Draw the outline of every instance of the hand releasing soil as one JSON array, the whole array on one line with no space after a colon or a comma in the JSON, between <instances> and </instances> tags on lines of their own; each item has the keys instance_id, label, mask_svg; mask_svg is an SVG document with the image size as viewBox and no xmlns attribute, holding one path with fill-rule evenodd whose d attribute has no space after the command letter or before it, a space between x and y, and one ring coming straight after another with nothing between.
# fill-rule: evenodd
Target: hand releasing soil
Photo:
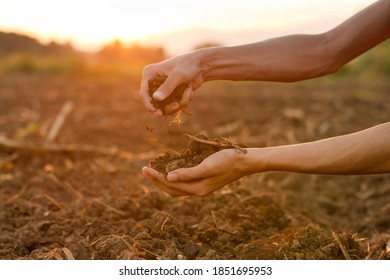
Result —
<instances>
[{"instance_id":1,"label":"hand releasing soil","mask_svg":"<svg viewBox=\"0 0 390 280\"><path fill-rule=\"evenodd\" d=\"M187 168L195 166L201 163L204 159L208 157L214 153L224 149L233 148L238 152L244 153L248 152L245 150L246 146L241 143L235 144L231 142L225 138L219 138L214 141L210 141L205 135L199 134L196 136L185 134L185 135L189 140L188 147L179 153L171 150L161 155L159 155L155 158L149 163L150 167L164 174L167 174L171 171L175 170L179 168Z\"/></svg>"},{"instance_id":2,"label":"hand releasing soil","mask_svg":"<svg viewBox=\"0 0 390 280\"><path fill-rule=\"evenodd\" d=\"M165 115L165 108L166 106L175 102L178 103L181 101L184 91L188 86L187 84L183 84L178 86L172 93L169 97L161 101L156 101L153 97L154 92L164 83L167 78L167 76L166 75L162 75L156 74L152 79L148 81L148 93L152 100L151 103L156 109L160 109Z\"/></svg>"}]
</instances>

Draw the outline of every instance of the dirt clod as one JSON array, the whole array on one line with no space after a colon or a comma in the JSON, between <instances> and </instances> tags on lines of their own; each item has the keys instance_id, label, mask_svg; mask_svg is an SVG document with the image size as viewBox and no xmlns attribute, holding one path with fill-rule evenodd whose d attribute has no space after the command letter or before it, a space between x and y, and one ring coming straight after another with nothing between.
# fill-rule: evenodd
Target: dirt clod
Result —
<instances>
[{"instance_id":1,"label":"dirt clod","mask_svg":"<svg viewBox=\"0 0 390 280\"><path fill-rule=\"evenodd\" d=\"M167 174L171 171L180 168L187 168L195 166L201 163L204 159L208 157L214 153L219 151L223 149L232 148L238 149L237 152L244 152L245 145L240 143L238 144L234 144L224 138L220 138L213 141L209 141L207 137L201 133L196 136L187 135L187 138L190 138L187 148L182 150L181 153L174 153L170 151L158 156L151 161L150 162L150 166L156 170L162 173Z\"/></svg>"},{"instance_id":2,"label":"dirt clod","mask_svg":"<svg viewBox=\"0 0 390 280\"><path fill-rule=\"evenodd\" d=\"M167 78L167 76L166 75L162 75L156 74L152 79L148 81L148 93L152 100L151 103L156 109L160 109L164 114L165 112L165 107L170 104L175 103L180 103L181 100L185 89L189 86L186 84L179 85L172 93L169 97L161 101L157 101L153 99L153 95L160 86L164 83Z\"/></svg>"},{"instance_id":3,"label":"dirt clod","mask_svg":"<svg viewBox=\"0 0 390 280\"><path fill-rule=\"evenodd\" d=\"M188 242L190 243L185 244L183 248L183 252L185 256L189 259L193 259L197 256L200 251L200 248L197 243L192 242Z\"/></svg>"},{"instance_id":4,"label":"dirt clod","mask_svg":"<svg viewBox=\"0 0 390 280\"><path fill-rule=\"evenodd\" d=\"M342 251L341 246L345 246L347 255L351 259L363 259L366 253L364 249L352 235L346 233L340 234L338 242L330 233L323 230L316 226L308 225L297 229L290 234L282 238L278 237L272 237L264 239L255 240L244 247L239 258L246 259L278 259L311 260L332 260L337 259L341 260L346 258Z\"/></svg>"}]
</instances>

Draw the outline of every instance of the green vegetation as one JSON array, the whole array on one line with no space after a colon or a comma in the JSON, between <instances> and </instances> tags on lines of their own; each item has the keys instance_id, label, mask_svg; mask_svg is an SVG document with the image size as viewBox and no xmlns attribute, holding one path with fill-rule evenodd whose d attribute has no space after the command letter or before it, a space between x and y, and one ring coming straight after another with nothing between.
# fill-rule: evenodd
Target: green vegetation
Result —
<instances>
[{"instance_id":1,"label":"green vegetation","mask_svg":"<svg viewBox=\"0 0 390 280\"><path fill-rule=\"evenodd\" d=\"M0 75L16 75L20 74L27 75L61 75L75 77L95 76L99 77L106 76L129 76L134 77L139 76L144 66L148 64L162 60L166 58L164 49L156 47L145 47L137 45L125 46L118 40L103 47L96 53L82 53L74 50L72 46L68 44L59 44L52 42L46 45L40 44L36 39L23 35L0 32Z\"/></svg>"},{"instance_id":2,"label":"green vegetation","mask_svg":"<svg viewBox=\"0 0 390 280\"><path fill-rule=\"evenodd\" d=\"M330 76L337 78L350 78L348 77L373 79L377 78L382 79L390 78L390 41L388 40L355 59L346 65L336 73Z\"/></svg>"},{"instance_id":3,"label":"green vegetation","mask_svg":"<svg viewBox=\"0 0 390 280\"><path fill-rule=\"evenodd\" d=\"M75 74L84 72L86 67L85 63L83 59L72 56L43 56L25 53L15 54L10 55L0 58L1 62L0 73L4 75L11 74L45 74L64 75Z\"/></svg>"}]
</instances>

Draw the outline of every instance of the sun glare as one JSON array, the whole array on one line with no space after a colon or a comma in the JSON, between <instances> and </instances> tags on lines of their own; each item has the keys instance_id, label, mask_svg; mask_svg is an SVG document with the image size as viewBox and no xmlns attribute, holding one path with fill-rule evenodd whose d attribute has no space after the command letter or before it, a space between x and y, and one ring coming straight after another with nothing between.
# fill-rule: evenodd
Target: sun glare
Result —
<instances>
[{"instance_id":1,"label":"sun glare","mask_svg":"<svg viewBox=\"0 0 390 280\"><path fill-rule=\"evenodd\" d=\"M78 1L74 0L64 1L35 0L29 1L16 0L7 2L0 0L2 8L0 11L0 29L9 30L24 30L28 34L38 34L41 39L46 40L55 39L61 41L66 41L79 42L79 44L95 45L118 38L124 41L129 41L139 39L153 33L171 30L182 23L175 13L175 8L179 8L186 5L180 1L172 1L176 3L167 4L160 1L153 1L149 0L139 1L122 1L118 0L106 1Z\"/></svg>"},{"instance_id":2,"label":"sun glare","mask_svg":"<svg viewBox=\"0 0 390 280\"><path fill-rule=\"evenodd\" d=\"M162 31L171 28L168 21L161 22L158 15L151 12L147 17L145 12L140 11L147 11L147 1L121 1L119 10L116 5L118 1L112 1L112 6L108 7L102 5L98 6L85 16L78 14L66 27L67 30L72 30L71 39L86 44L92 45L98 43L104 43L115 39L119 39L127 42L132 41L139 40L152 33Z\"/></svg>"},{"instance_id":3,"label":"sun glare","mask_svg":"<svg viewBox=\"0 0 390 280\"><path fill-rule=\"evenodd\" d=\"M42 40L70 41L78 47L97 48L103 43L117 39L127 42L138 40L139 41L154 34L171 32L199 27L222 31L252 29L272 30L289 28L295 25L305 25L316 20L317 11L321 11L322 17L329 20L336 12L334 7L337 7L337 13L342 12L349 15L351 6L366 4L375 0L346 0L339 4L339 0L318 1L300 0L295 1L277 0L269 0L257 1L253 0L231 1L222 0L208 1L204 0L190 1L168 0L164 1L144 0L131 1L115 0L108 1L76 0L61 1L41 0L16 0L10 1L0 0L0 30L23 31L27 34L37 35Z\"/></svg>"}]
</instances>

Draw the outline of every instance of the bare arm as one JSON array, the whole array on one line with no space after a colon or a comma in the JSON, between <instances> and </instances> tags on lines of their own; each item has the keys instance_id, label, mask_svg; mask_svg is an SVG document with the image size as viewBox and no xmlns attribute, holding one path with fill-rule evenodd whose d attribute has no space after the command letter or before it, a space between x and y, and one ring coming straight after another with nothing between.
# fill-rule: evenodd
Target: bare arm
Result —
<instances>
[{"instance_id":1,"label":"bare arm","mask_svg":"<svg viewBox=\"0 0 390 280\"><path fill-rule=\"evenodd\" d=\"M306 143L266 148L260 148L252 150L249 157L243 161L245 168L250 172L256 172L256 169L272 171L272 170L316 174L342 174L347 175L385 173L390 172L390 122L384 124L378 125L371 128L354 133L344 135Z\"/></svg>"},{"instance_id":2,"label":"bare arm","mask_svg":"<svg viewBox=\"0 0 390 280\"><path fill-rule=\"evenodd\" d=\"M280 81L284 82L304 80L334 72L348 62L386 39L390 36L390 0L381 0L364 9L333 29L325 33L314 35L292 35L241 46L204 49L195 54L199 56L200 65L204 81L220 79L243 80L255 80Z\"/></svg>"},{"instance_id":3,"label":"bare arm","mask_svg":"<svg viewBox=\"0 0 390 280\"><path fill-rule=\"evenodd\" d=\"M203 161L200 165L191 168L181 169L170 172L166 178L161 174L149 167L144 167L143 172L153 183L168 193L175 196L182 195L189 195L204 196L242 177L250 174L268 171L281 171L314 174L365 174L390 173L390 122L358 132L312 142L282 146L249 149L247 154L238 153L233 149L223 150L212 155Z\"/></svg>"},{"instance_id":4,"label":"bare arm","mask_svg":"<svg viewBox=\"0 0 390 280\"><path fill-rule=\"evenodd\" d=\"M147 93L147 81L152 78L154 74L158 73L167 75L168 79L156 92L152 98L159 100L166 99L179 84L190 84L180 104L173 104L165 111L171 114L186 106L191 99L192 93L206 81L213 80L250 80L287 82L303 80L325 75L336 71L343 65L386 39L390 37L390 0L380 0L356 14L335 28L324 33L313 35L293 35L281 37L250 44L232 47L220 47L203 49L148 66L144 69L140 92L141 97L145 106L149 111L161 116L162 112L154 108L150 103L150 98Z\"/></svg>"}]
</instances>

